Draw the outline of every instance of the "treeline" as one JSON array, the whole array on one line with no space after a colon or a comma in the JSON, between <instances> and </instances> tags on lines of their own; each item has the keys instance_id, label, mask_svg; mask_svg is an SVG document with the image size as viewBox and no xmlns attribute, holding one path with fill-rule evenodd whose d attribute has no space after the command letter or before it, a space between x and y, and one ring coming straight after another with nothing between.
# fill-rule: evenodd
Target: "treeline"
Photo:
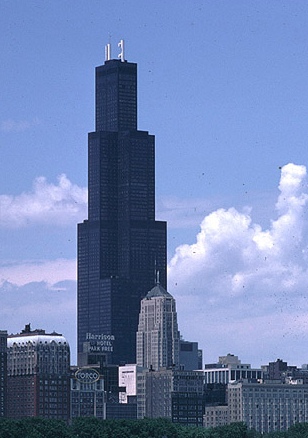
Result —
<instances>
[{"instance_id":1,"label":"treeline","mask_svg":"<svg viewBox=\"0 0 308 438\"><path fill-rule=\"evenodd\" d=\"M262 438L308 438L308 423L303 423L294 425L286 432L275 432L268 434L262 435L254 431L248 430L245 424L241 423L236 423L211 429L206 429L175 424L166 419L122 420L107 420L103 421L95 418L80 418L76 419L69 425L62 421L33 418L29 418L21 420L0 419L0 438L114 438Z\"/></svg>"}]
</instances>

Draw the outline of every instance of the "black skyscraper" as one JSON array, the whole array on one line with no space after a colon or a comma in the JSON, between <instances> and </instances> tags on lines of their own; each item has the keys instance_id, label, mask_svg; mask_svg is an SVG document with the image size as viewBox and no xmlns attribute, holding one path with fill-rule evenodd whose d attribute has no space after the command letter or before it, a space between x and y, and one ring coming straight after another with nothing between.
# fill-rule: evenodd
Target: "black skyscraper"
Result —
<instances>
[{"instance_id":1,"label":"black skyscraper","mask_svg":"<svg viewBox=\"0 0 308 438\"><path fill-rule=\"evenodd\" d=\"M137 130L137 65L123 60L105 60L105 64L96 68L96 131L89 134L88 145L88 188L89 192L88 219L78 225L78 342L79 364L86 359L84 353L88 352L88 359L91 363L91 355L105 355L110 364L135 363L136 347L136 335L141 300L152 287L155 282L155 272L160 271L160 283L166 288L166 222L155 221L155 154L154 137L147 132ZM92 356L92 361L98 359Z\"/></svg>"}]
</instances>

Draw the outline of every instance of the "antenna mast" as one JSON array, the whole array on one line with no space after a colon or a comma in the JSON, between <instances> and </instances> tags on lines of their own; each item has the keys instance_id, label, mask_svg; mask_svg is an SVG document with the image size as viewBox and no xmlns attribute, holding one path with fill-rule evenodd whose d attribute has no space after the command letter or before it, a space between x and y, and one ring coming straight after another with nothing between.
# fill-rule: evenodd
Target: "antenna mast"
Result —
<instances>
[{"instance_id":1,"label":"antenna mast","mask_svg":"<svg viewBox=\"0 0 308 438\"><path fill-rule=\"evenodd\" d=\"M105 61L109 61L111 58L111 45L109 42L105 47Z\"/></svg>"},{"instance_id":2,"label":"antenna mast","mask_svg":"<svg viewBox=\"0 0 308 438\"><path fill-rule=\"evenodd\" d=\"M122 63L123 62L125 61L124 52L124 41L122 38L118 44L118 46L121 50L122 51L118 54L118 58L120 58Z\"/></svg>"}]
</instances>

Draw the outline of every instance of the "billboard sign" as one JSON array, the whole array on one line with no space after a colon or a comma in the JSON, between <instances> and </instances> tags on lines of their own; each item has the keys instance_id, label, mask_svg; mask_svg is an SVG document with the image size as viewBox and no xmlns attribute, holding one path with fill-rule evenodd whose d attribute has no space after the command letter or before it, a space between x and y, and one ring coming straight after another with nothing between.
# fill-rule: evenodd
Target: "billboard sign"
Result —
<instances>
[{"instance_id":1,"label":"billboard sign","mask_svg":"<svg viewBox=\"0 0 308 438\"><path fill-rule=\"evenodd\" d=\"M78 381L79 382L84 384L88 383L93 383L97 382L100 378L100 374L97 370L89 368L80 368L82 369L78 369L75 373L75 377Z\"/></svg>"}]
</instances>

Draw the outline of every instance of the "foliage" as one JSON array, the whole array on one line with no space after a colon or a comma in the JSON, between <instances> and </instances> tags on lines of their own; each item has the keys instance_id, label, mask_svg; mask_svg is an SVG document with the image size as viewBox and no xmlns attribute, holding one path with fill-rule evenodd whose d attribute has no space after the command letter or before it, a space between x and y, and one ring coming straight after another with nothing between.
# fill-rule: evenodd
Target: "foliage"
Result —
<instances>
[{"instance_id":1,"label":"foliage","mask_svg":"<svg viewBox=\"0 0 308 438\"><path fill-rule=\"evenodd\" d=\"M308 423L298 423L292 426L291 426L286 435L287 438L308 438Z\"/></svg>"},{"instance_id":2,"label":"foliage","mask_svg":"<svg viewBox=\"0 0 308 438\"><path fill-rule=\"evenodd\" d=\"M38 418L26 418L22 420L12 420L4 419L0 420L0 438L15 438L19 437L26 438L69 438L70 434L66 424L64 421L56 420L50 420Z\"/></svg>"},{"instance_id":3,"label":"foliage","mask_svg":"<svg viewBox=\"0 0 308 438\"><path fill-rule=\"evenodd\" d=\"M0 419L0 438L101 438L262 438L308 438L308 423L303 423L294 425L286 432L274 432L263 435L248 429L244 423L235 423L225 426L209 429L205 429L201 427L189 426L184 426L172 423L170 420L161 418L157 419L131 420L100 420L96 418L75 418L69 426L63 421L35 418L28 418L19 420Z\"/></svg>"}]
</instances>

